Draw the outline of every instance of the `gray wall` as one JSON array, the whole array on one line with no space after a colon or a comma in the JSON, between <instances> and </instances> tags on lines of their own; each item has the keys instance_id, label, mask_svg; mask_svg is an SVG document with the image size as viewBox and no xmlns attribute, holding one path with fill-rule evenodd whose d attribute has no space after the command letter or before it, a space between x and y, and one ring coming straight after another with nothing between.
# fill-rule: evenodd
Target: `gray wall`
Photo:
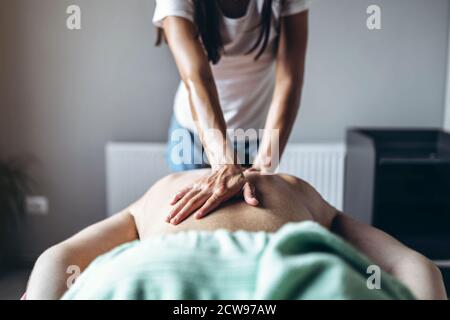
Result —
<instances>
[{"instance_id":1,"label":"gray wall","mask_svg":"<svg viewBox=\"0 0 450 320\"><path fill-rule=\"evenodd\" d=\"M450 132L450 62L449 64L450 58L450 38L449 41L449 49L447 54L448 56L447 69L446 90L445 102L444 119L444 129L448 132ZM449 38L450 36L450 23L449 25Z\"/></svg>"},{"instance_id":2,"label":"gray wall","mask_svg":"<svg viewBox=\"0 0 450 320\"><path fill-rule=\"evenodd\" d=\"M155 1L147 0L38 0L0 0L0 147L1 154L27 156L32 160L32 171L36 181L36 193L48 196L50 200L50 214L45 217L30 217L23 241L23 254L32 256L51 244L64 238L83 227L105 216L104 144L109 140L164 141L171 110L172 98L179 79L168 50L153 48L154 31L150 22ZM291 139L296 142L343 141L345 127L356 125L441 126L443 117L448 35L448 0L318 0L311 13L311 38L301 115ZM83 12L83 31L68 31L65 27L65 8L71 4L81 5ZM383 11L383 31L368 31L365 24L367 6L374 3L381 4Z\"/></svg>"},{"instance_id":3,"label":"gray wall","mask_svg":"<svg viewBox=\"0 0 450 320\"><path fill-rule=\"evenodd\" d=\"M302 114L294 133L294 139L301 141L317 141L340 140L344 137L344 127L357 125L374 126L442 126L442 118L444 106L448 34L448 0L386 0L382 1L366 0L320 0L312 12L312 27L310 52ZM365 28L365 11L368 5L373 3L382 5L383 31L370 31Z\"/></svg>"}]
</instances>

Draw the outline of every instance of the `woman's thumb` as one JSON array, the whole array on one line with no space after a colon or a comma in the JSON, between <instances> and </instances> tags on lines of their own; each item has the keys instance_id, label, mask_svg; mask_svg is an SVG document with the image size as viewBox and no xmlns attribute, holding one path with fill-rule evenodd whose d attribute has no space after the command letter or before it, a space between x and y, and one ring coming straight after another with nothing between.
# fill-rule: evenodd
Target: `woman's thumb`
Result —
<instances>
[{"instance_id":1,"label":"woman's thumb","mask_svg":"<svg viewBox=\"0 0 450 320\"><path fill-rule=\"evenodd\" d=\"M255 206L256 206L260 203L259 202L256 198L256 194L254 185L249 182L246 182L245 186L244 184L243 193L245 201L250 205Z\"/></svg>"}]
</instances>

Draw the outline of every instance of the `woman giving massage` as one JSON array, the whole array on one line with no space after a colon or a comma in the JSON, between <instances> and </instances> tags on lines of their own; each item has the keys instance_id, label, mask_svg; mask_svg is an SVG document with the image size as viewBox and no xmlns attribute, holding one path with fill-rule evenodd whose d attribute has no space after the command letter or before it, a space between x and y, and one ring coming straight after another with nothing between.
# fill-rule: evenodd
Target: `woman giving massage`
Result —
<instances>
[{"instance_id":1,"label":"woman giving massage","mask_svg":"<svg viewBox=\"0 0 450 320\"><path fill-rule=\"evenodd\" d=\"M377 265L395 277L408 287L418 299L445 299L446 295L440 271L433 263L418 253L406 247L385 233L370 226L360 223L341 213L331 206L306 182L289 175L262 175L258 172L246 171L245 178L257 187L258 206L250 206L240 199L236 198L229 199L205 218L199 220L191 216L178 225L169 224L165 221L167 214L173 207L169 204L178 187L191 184L208 173L208 169L170 175L156 183L143 197L126 209L114 216L87 228L71 238L49 249L43 253L36 263L28 284L27 299L59 299L67 289L67 280L71 275L66 273L70 266L78 266L82 272L96 257L122 244L138 239L142 241L162 235L168 235L185 231L211 231L223 229L233 232L238 230L275 232L288 222L314 221L347 241L365 254ZM223 194L218 186L210 185L215 197L222 198ZM184 207L185 203L180 200L174 208ZM111 279L112 283L118 279Z\"/></svg>"}]
</instances>

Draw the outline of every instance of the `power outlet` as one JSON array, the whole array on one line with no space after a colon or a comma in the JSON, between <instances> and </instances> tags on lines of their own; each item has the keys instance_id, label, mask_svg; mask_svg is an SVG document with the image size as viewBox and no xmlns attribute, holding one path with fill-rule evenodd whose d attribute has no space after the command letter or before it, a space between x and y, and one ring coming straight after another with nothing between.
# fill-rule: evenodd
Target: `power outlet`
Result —
<instances>
[{"instance_id":1,"label":"power outlet","mask_svg":"<svg viewBox=\"0 0 450 320\"><path fill-rule=\"evenodd\" d=\"M27 214L30 215L47 215L49 212L49 207L48 200L46 197L40 196L27 196L26 199L26 206Z\"/></svg>"}]
</instances>

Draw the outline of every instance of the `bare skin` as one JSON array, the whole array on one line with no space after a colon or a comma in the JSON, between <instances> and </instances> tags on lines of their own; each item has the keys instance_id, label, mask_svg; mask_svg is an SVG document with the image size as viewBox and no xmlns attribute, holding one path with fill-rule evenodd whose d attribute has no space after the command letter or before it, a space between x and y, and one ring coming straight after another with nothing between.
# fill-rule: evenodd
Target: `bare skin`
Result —
<instances>
[{"instance_id":1,"label":"bare skin","mask_svg":"<svg viewBox=\"0 0 450 320\"><path fill-rule=\"evenodd\" d=\"M169 224L163 220L171 208L167 201L180 186L190 184L206 172L194 171L169 176L156 183L142 198L125 210L115 216L91 226L69 239L47 250L37 261L29 281L27 293L27 299L59 299L67 289L66 281L70 275L66 273L68 266L74 265L79 266L82 271L98 256L121 244L138 239L142 240L161 234L175 233L185 230L209 230L226 229L231 231L242 230L275 232L286 223L313 220L342 237L368 256L379 266L396 277L411 289L418 299L446 299L445 290L440 272L429 260L403 245L385 233L372 227L362 224L339 212L331 206L307 183L297 178L286 175L263 176L258 173L247 173L246 177L258 187L258 195L261 201L258 207L247 206L241 199L233 199L224 204L207 217L198 221L193 215L177 226Z\"/></svg>"},{"instance_id":2,"label":"bare skin","mask_svg":"<svg viewBox=\"0 0 450 320\"><path fill-rule=\"evenodd\" d=\"M130 213L134 216L140 238L144 239L153 235L177 232L184 230L215 230L220 228L232 231L241 230L274 232L288 222L298 222L308 220L314 220L329 229L336 211L324 201L308 184L288 175L261 175L255 172L246 174L248 180L258 186L258 195L262 202L257 206L249 206L239 198L232 199L216 209L214 213L203 219L196 219L193 215L177 226L164 222L165 215L172 208L167 200L173 196L174 186L181 186L189 184L200 176L204 175L206 170L197 171L175 174L158 182L146 195L129 208Z\"/></svg>"}]
</instances>

